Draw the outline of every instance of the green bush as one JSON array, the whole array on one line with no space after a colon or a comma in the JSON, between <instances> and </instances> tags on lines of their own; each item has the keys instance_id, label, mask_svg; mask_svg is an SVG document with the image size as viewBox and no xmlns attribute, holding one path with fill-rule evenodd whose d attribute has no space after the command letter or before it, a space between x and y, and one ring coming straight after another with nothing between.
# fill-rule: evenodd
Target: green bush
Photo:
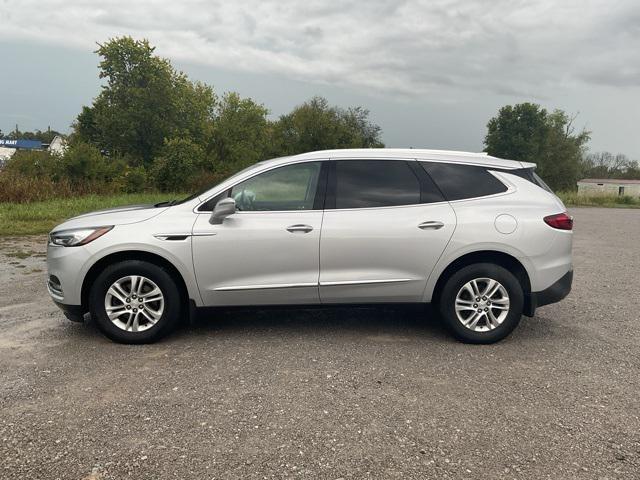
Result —
<instances>
[{"instance_id":1,"label":"green bush","mask_svg":"<svg viewBox=\"0 0 640 480\"><path fill-rule=\"evenodd\" d=\"M160 157L156 158L151 169L151 173L155 186L162 191L178 191L184 189L186 185L191 183L196 174L196 165L203 165L205 157L204 150L189 139L176 138L165 141Z\"/></svg>"},{"instance_id":2,"label":"green bush","mask_svg":"<svg viewBox=\"0 0 640 480\"><path fill-rule=\"evenodd\" d=\"M127 193L131 193L142 192L146 190L148 186L148 177L146 169L141 166L135 167L125 166L121 177L119 177L120 189Z\"/></svg>"},{"instance_id":3,"label":"green bush","mask_svg":"<svg viewBox=\"0 0 640 480\"><path fill-rule=\"evenodd\" d=\"M14 154L0 174L0 201L25 202L50 199L58 197L63 198L76 195L114 193L122 191L138 191L144 189L146 182L146 173L138 167L129 167L120 159L111 159L102 155L96 147L86 143L78 142L70 146L62 157L45 151L19 151Z\"/></svg>"},{"instance_id":4,"label":"green bush","mask_svg":"<svg viewBox=\"0 0 640 480\"><path fill-rule=\"evenodd\" d=\"M41 178L45 177L49 179L55 179L59 176L60 162L61 160L59 156L53 155L46 151L30 150L17 150L14 154L6 163L3 171L32 178Z\"/></svg>"},{"instance_id":5,"label":"green bush","mask_svg":"<svg viewBox=\"0 0 640 480\"><path fill-rule=\"evenodd\" d=\"M73 195L73 190L68 182L62 181L57 182L46 176L25 175L17 172L4 170L0 172L0 202L7 202L22 203L47 200L52 198L61 197L67 197Z\"/></svg>"},{"instance_id":6,"label":"green bush","mask_svg":"<svg viewBox=\"0 0 640 480\"><path fill-rule=\"evenodd\" d=\"M69 147L62 158L60 175L74 184L86 183L108 184L115 180L120 174L123 167L122 162L105 158L96 147L90 144L83 142L78 142Z\"/></svg>"}]
</instances>

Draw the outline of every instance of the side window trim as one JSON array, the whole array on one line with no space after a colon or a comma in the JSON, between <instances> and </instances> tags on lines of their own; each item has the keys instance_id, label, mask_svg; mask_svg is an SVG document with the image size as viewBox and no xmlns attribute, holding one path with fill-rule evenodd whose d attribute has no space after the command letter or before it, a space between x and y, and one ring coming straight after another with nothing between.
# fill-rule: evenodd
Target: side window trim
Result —
<instances>
[{"instance_id":1,"label":"side window trim","mask_svg":"<svg viewBox=\"0 0 640 480\"><path fill-rule=\"evenodd\" d=\"M337 181L336 166L337 164L335 160L331 159L332 160L327 161L327 179L326 192L324 204L324 210L336 210L336 197Z\"/></svg>"},{"instance_id":2,"label":"side window trim","mask_svg":"<svg viewBox=\"0 0 640 480\"><path fill-rule=\"evenodd\" d=\"M316 193L312 210L324 210L325 208L328 185L331 163L329 160L321 160L321 167L318 179L318 183Z\"/></svg>"},{"instance_id":3,"label":"side window trim","mask_svg":"<svg viewBox=\"0 0 640 480\"><path fill-rule=\"evenodd\" d=\"M209 198L204 202L197 207L197 213L211 213L215 207L212 202L218 203L217 202L224 198L228 198L230 195L232 186L225 190ZM210 205L212 207L209 209Z\"/></svg>"},{"instance_id":4,"label":"side window trim","mask_svg":"<svg viewBox=\"0 0 640 480\"><path fill-rule=\"evenodd\" d=\"M424 168L420 166L418 161L408 161L407 163L417 177L420 183L421 193L421 204L428 204L433 203L446 202L444 194L435 182ZM435 199L435 195L439 195L439 198Z\"/></svg>"}]
</instances>

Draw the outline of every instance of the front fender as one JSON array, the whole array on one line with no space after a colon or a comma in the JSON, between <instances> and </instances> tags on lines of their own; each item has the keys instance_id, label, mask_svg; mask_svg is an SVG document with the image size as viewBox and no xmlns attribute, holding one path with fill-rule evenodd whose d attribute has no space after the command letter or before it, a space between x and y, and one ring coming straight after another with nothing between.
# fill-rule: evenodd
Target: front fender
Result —
<instances>
[{"instance_id":1,"label":"front fender","mask_svg":"<svg viewBox=\"0 0 640 480\"><path fill-rule=\"evenodd\" d=\"M83 280L81 290L84 286L84 282L89 272L94 265L104 261L107 257L128 254L143 253L159 257L173 266L181 276L187 289L189 298L195 301L197 305L201 305L202 301L195 280L191 251L191 237L187 236L184 240L172 241L161 240L151 235L144 242L135 242L117 243L95 251L79 272L80 276Z\"/></svg>"}]
</instances>

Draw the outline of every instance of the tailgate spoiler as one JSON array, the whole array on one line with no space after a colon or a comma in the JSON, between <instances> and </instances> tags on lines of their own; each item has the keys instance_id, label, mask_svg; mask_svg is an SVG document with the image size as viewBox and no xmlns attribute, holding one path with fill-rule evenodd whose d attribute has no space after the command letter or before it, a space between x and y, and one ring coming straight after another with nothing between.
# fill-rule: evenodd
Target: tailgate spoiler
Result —
<instances>
[{"instance_id":1,"label":"tailgate spoiler","mask_svg":"<svg viewBox=\"0 0 640 480\"><path fill-rule=\"evenodd\" d=\"M520 162L523 168L531 168L535 169L537 165L535 163L527 162Z\"/></svg>"}]
</instances>

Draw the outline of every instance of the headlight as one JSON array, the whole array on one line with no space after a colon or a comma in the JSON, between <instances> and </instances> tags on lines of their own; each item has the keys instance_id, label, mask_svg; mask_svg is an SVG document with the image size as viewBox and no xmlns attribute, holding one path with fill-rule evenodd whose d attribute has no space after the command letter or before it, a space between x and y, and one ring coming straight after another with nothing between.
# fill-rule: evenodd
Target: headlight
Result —
<instances>
[{"instance_id":1,"label":"headlight","mask_svg":"<svg viewBox=\"0 0 640 480\"><path fill-rule=\"evenodd\" d=\"M93 227L77 229L64 230L53 232L49 234L49 241L50 245L70 247L85 245L105 234L113 228L113 226L104 226L102 227Z\"/></svg>"}]
</instances>

